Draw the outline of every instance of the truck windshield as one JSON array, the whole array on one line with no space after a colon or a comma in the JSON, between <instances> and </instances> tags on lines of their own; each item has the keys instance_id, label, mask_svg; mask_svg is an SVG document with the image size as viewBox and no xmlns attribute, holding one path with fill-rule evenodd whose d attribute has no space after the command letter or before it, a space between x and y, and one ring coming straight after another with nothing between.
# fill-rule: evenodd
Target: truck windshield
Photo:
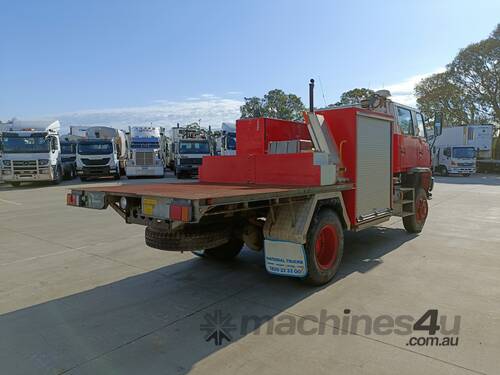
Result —
<instances>
[{"instance_id":1,"label":"truck windshield","mask_svg":"<svg viewBox=\"0 0 500 375\"><path fill-rule=\"evenodd\" d=\"M227 149L230 150L236 150L236 135L230 134L228 134L227 139Z\"/></svg>"},{"instance_id":2,"label":"truck windshield","mask_svg":"<svg viewBox=\"0 0 500 375\"><path fill-rule=\"evenodd\" d=\"M132 149L158 149L159 147L159 143L158 141L138 142L132 141L131 146Z\"/></svg>"},{"instance_id":3,"label":"truck windshield","mask_svg":"<svg viewBox=\"0 0 500 375\"><path fill-rule=\"evenodd\" d=\"M2 148L4 153L46 153L50 151L49 145L50 145L49 139L47 138L45 134L41 134L26 136L21 136L14 134L4 133L2 137Z\"/></svg>"},{"instance_id":4,"label":"truck windshield","mask_svg":"<svg viewBox=\"0 0 500 375\"><path fill-rule=\"evenodd\" d=\"M61 143L61 153L64 154L75 154L75 145L71 143Z\"/></svg>"},{"instance_id":5,"label":"truck windshield","mask_svg":"<svg viewBox=\"0 0 500 375\"><path fill-rule=\"evenodd\" d=\"M457 147L453 148L453 157L456 158L468 158L466 159L474 158L475 156L475 151L473 147L462 147L458 148Z\"/></svg>"},{"instance_id":6,"label":"truck windshield","mask_svg":"<svg viewBox=\"0 0 500 375\"><path fill-rule=\"evenodd\" d=\"M83 143L78 143L78 153L82 155L98 155L111 154L113 151L112 142L87 142Z\"/></svg>"},{"instance_id":7,"label":"truck windshield","mask_svg":"<svg viewBox=\"0 0 500 375\"><path fill-rule=\"evenodd\" d=\"M179 153L182 154L209 154L209 146L208 141L181 141L179 147Z\"/></svg>"}]
</instances>

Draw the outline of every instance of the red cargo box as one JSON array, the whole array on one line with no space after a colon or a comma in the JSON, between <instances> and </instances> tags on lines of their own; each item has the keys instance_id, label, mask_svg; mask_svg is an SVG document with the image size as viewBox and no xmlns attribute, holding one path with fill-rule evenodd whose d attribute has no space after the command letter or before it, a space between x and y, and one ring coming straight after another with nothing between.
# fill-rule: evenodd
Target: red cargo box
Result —
<instances>
[{"instance_id":1,"label":"red cargo box","mask_svg":"<svg viewBox=\"0 0 500 375\"><path fill-rule=\"evenodd\" d=\"M250 154L259 155L266 154L268 149L269 142L274 141L305 140L310 140L310 136L307 127L306 123L274 119L264 118L254 118L252 119L241 119L236 121L237 141L237 155L241 156Z\"/></svg>"},{"instance_id":2,"label":"red cargo box","mask_svg":"<svg viewBox=\"0 0 500 375\"><path fill-rule=\"evenodd\" d=\"M202 165L199 170L199 178L201 182L268 184L272 184L295 186L321 186L321 170L319 165L313 165L313 153L299 153L297 154L255 155L233 156L220 156L204 157Z\"/></svg>"}]
</instances>

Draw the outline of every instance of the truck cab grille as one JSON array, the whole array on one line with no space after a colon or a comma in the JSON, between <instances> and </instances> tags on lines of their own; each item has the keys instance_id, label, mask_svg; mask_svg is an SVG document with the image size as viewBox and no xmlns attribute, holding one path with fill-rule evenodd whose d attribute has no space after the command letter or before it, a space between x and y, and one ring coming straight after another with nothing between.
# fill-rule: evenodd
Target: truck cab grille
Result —
<instances>
[{"instance_id":1,"label":"truck cab grille","mask_svg":"<svg viewBox=\"0 0 500 375\"><path fill-rule=\"evenodd\" d=\"M109 163L110 159L111 158L96 159L92 159L82 158L81 160L83 164L88 165L106 165Z\"/></svg>"},{"instance_id":2,"label":"truck cab grille","mask_svg":"<svg viewBox=\"0 0 500 375\"><path fill-rule=\"evenodd\" d=\"M183 165L201 165L202 163L202 158L181 158L180 160L180 164Z\"/></svg>"},{"instance_id":3,"label":"truck cab grille","mask_svg":"<svg viewBox=\"0 0 500 375\"><path fill-rule=\"evenodd\" d=\"M154 152L148 151L138 151L136 152L135 153L136 161L136 165L139 166L150 166L154 165Z\"/></svg>"}]
</instances>

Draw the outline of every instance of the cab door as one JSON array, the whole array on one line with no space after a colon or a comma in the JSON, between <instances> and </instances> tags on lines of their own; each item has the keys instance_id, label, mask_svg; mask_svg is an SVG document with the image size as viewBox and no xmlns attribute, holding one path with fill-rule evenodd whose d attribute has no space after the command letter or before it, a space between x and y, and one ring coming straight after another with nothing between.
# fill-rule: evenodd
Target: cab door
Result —
<instances>
[{"instance_id":1,"label":"cab door","mask_svg":"<svg viewBox=\"0 0 500 375\"><path fill-rule=\"evenodd\" d=\"M415 113L415 122L416 126L415 128L416 134L414 134L418 137L417 154L417 165L415 166L422 167L430 167L431 161L430 147L427 142L424 123L424 119L422 114L418 112Z\"/></svg>"},{"instance_id":2,"label":"cab door","mask_svg":"<svg viewBox=\"0 0 500 375\"><path fill-rule=\"evenodd\" d=\"M417 136L415 136L415 124L414 114L412 110L403 106L396 105L396 114L398 125L400 130L399 145L399 151L401 171L406 171L410 168L417 166L417 160L419 140Z\"/></svg>"}]
</instances>

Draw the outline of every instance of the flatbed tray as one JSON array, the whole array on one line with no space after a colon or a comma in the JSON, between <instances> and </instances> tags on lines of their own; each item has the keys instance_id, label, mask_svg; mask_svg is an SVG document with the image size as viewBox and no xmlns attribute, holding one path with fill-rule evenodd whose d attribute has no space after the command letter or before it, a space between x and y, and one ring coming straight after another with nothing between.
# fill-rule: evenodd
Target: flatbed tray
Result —
<instances>
[{"instance_id":1,"label":"flatbed tray","mask_svg":"<svg viewBox=\"0 0 500 375\"><path fill-rule=\"evenodd\" d=\"M93 192L102 192L108 195L120 196L139 197L143 196L187 200L195 200L202 201L209 200L213 203L224 203L260 199L266 199L310 195L325 192L339 191L352 189L352 183L344 183L332 185L304 187L305 186L286 186L266 185L244 184L223 184L194 182L192 183L168 183L146 184L136 184L128 185L75 188L74 191Z\"/></svg>"}]
</instances>

